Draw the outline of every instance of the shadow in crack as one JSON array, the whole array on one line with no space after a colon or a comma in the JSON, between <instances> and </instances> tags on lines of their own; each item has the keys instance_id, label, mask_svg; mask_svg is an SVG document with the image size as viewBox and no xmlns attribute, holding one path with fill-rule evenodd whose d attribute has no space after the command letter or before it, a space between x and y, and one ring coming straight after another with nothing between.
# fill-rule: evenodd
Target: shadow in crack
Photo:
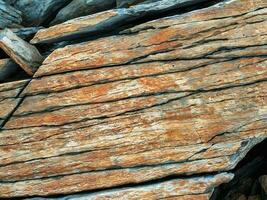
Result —
<instances>
[{"instance_id":1,"label":"shadow in crack","mask_svg":"<svg viewBox=\"0 0 267 200\"><path fill-rule=\"evenodd\" d=\"M264 185L267 189L267 177L262 176L267 174L267 138L264 141L255 146L237 166L237 167L230 172L235 173L235 177L231 182L222 185L216 189L211 199L214 200L267 200L267 192L264 191ZM266 179L265 184L263 183L263 179Z\"/></svg>"}]
</instances>

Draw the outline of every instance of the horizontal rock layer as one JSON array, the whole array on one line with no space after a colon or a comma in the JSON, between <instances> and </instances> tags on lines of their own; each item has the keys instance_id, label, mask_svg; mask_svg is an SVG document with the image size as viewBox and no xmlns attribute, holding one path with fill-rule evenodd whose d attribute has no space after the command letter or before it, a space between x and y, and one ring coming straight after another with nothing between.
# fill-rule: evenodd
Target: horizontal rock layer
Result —
<instances>
[{"instance_id":1,"label":"horizontal rock layer","mask_svg":"<svg viewBox=\"0 0 267 200\"><path fill-rule=\"evenodd\" d=\"M14 110L19 103L21 102L21 98L17 97L24 88L29 81L27 80L21 80L23 81L18 81L7 83L0 84L0 127L2 127L3 122L7 119Z\"/></svg>"},{"instance_id":2,"label":"horizontal rock layer","mask_svg":"<svg viewBox=\"0 0 267 200\"><path fill-rule=\"evenodd\" d=\"M232 170L251 148L267 137L267 48L266 24L267 5L264 0L232 0L211 7L142 24L124 31L117 35L65 47L54 51L44 62L28 85L23 87L23 91L14 96L22 100L0 130L0 197L5 198L37 196L62 195L86 191L84 195L73 196L69 198L100 199L110 198L141 199L172 198L177 199L209 199L214 187L231 179L232 175L218 172ZM114 11L110 11L95 15L105 18ZM91 24L96 25L99 19L91 18ZM68 22L57 26L68 27ZM68 29L67 34L72 33L72 29ZM73 20L78 21L87 17ZM214 174L209 176L200 174Z\"/></svg>"}]
</instances>

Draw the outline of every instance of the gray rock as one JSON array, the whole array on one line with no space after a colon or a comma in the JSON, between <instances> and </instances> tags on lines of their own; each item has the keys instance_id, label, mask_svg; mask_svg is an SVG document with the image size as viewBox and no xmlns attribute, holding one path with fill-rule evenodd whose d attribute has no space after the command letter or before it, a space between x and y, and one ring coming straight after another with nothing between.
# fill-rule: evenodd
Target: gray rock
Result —
<instances>
[{"instance_id":1,"label":"gray rock","mask_svg":"<svg viewBox=\"0 0 267 200\"><path fill-rule=\"evenodd\" d=\"M17 72L19 68L17 64L10 59L6 58L8 59L0 59L0 82L3 82L9 78Z\"/></svg>"},{"instance_id":2,"label":"gray rock","mask_svg":"<svg viewBox=\"0 0 267 200\"><path fill-rule=\"evenodd\" d=\"M48 20L53 17L58 10L66 5L71 1L69 0L16 0L18 1L14 2L14 7L21 11L23 14L23 24L26 26L38 26L42 24Z\"/></svg>"},{"instance_id":3,"label":"gray rock","mask_svg":"<svg viewBox=\"0 0 267 200\"><path fill-rule=\"evenodd\" d=\"M117 7L120 8L125 8L141 3L143 4L150 3L158 1L161 1L159 0L117 0L116 3L117 3Z\"/></svg>"},{"instance_id":4,"label":"gray rock","mask_svg":"<svg viewBox=\"0 0 267 200\"><path fill-rule=\"evenodd\" d=\"M264 175L259 178L259 183L260 181L261 186L263 189L266 195L267 195L267 175Z\"/></svg>"},{"instance_id":5,"label":"gray rock","mask_svg":"<svg viewBox=\"0 0 267 200\"><path fill-rule=\"evenodd\" d=\"M208 0L161 0L155 2L144 4L136 5L129 8L123 8L105 11L91 16L86 16L70 20L61 24L56 25L49 28L40 30L37 33L31 41L32 44L41 43L52 43L67 40L77 39L77 38L94 36L100 33L107 33L131 23L134 21L146 16L157 15L163 12L174 9L192 5L196 4L200 2L204 2Z\"/></svg>"},{"instance_id":6,"label":"gray rock","mask_svg":"<svg viewBox=\"0 0 267 200\"><path fill-rule=\"evenodd\" d=\"M26 42L20 38L14 33L9 29L4 29L4 30L0 32L0 48L2 48L20 67L24 69L25 72L29 75L33 75L34 73L41 64L43 60L43 58L40 54L36 47L33 46Z\"/></svg>"},{"instance_id":7,"label":"gray rock","mask_svg":"<svg viewBox=\"0 0 267 200\"><path fill-rule=\"evenodd\" d=\"M73 1L61 10L59 12L56 17L50 24L51 25L59 24L60 23L78 17L92 14L106 10L113 8L116 6L116 0L73 0Z\"/></svg>"},{"instance_id":8,"label":"gray rock","mask_svg":"<svg viewBox=\"0 0 267 200\"><path fill-rule=\"evenodd\" d=\"M0 29L3 29L7 27L15 27L22 22L21 14L22 13L5 2L1 0L0 1Z\"/></svg>"},{"instance_id":9,"label":"gray rock","mask_svg":"<svg viewBox=\"0 0 267 200\"><path fill-rule=\"evenodd\" d=\"M15 28L11 29L16 35L22 39L27 41L31 39L34 35L36 33L41 29L44 27L23 27L21 28Z\"/></svg>"}]
</instances>

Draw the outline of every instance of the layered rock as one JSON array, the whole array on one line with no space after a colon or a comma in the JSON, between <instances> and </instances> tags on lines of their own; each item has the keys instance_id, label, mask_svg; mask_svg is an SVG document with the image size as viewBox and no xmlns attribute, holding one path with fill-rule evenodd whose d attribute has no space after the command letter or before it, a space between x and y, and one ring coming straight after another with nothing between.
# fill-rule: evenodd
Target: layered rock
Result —
<instances>
[{"instance_id":1,"label":"layered rock","mask_svg":"<svg viewBox=\"0 0 267 200\"><path fill-rule=\"evenodd\" d=\"M61 10L60 10L55 18L50 24L53 25L64 22L66 21L74 18L92 14L106 10L108 10L114 8L116 5L116 0L73 0L73 1Z\"/></svg>"},{"instance_id":2,"label":"layered rock","mask_svg":"<svg viewBox=\"0 0 267 200\"><path fill-rule=\"evenodd\" d=\"M27 80L21 80L23 81L18 81L2 84L0 84L0 126L1 128L5 120L11 115L14 110L19 104L21 102L21 98L17 97L29 81Z\"/></svg>"},{"instance_id":3,"label":"layered rock","mask_svg":"<svg viewBox=\"0 0 267 200\"><path fill-rule=\"evenodd\" d=\"M15 64L12 60L8 59L0 59L0 82L4 82L4 81L9 79L12 75L18 71L18 67L17 64Z\"/></svg>"},{"instance_id":4,"label":"layered rock","mask_svg":"<svg viewBox=\"0 0 267 200\"><path fill-rule=\"evenodd\" d=\"M100 13L83 17L68 21L62 24L45 29L39 31L31 41L33 44L40 43L46 43L57 42L62 41L68 39L76 39L82 36L90 36L104 32L110 32L120 27L128 24L132 22L141 18L155 14L157 15L161 13L166 11L184 7L206 1L204 0L162 0L160 1L152 2L150 3L137 5L129 8L125 8L114 10L110 10Z\"/></svg>"},{"instance_id":5,"label":"layered rock","mask_svg":"<svg viewBox=\"0 0 267 200\"><path fill-rule=\"evenodd\" d=\"M267 138L267 98L267 55L266 19L267 7L265 0L231 0L204 9L160 19L138 25L123 31L116 35L67 46L53 51L36 72L28 85L23 85L15 97L20 102L5 115L0 133L0 198L6 198L60 195L69 195L61 199L188 199L209 199L215 187L232 179L233 175L226 172L233 169L255 145ZM134 19L121 17L131 11L139 17L149 13L159 12L196 2L184 0L185 1L159 1L147 4L143 2L125 9L111 10L75 19L38 32L32 42L37 43L48 43L77 37L82 34L96 33L100 30L106 32L111 18L113 22L125 23L124 19ZM79 192L83 194L70 195Z\"/></svg>"},{"instance_id":6,"label":"layered rock","mask_svg":"<svg viewBox=\"0 0 267 200\"><path fill-rule=\"evenodd\" d=\"M27 74L31 75L35 74L34 73L41 64L43 60L43 58L39 52L37 48L32 45L31 45L20 38L14 33L9 29L5 29L0 32L0 48L1 48L19 65L23 68Z\"/></svg>"}]
</instances>

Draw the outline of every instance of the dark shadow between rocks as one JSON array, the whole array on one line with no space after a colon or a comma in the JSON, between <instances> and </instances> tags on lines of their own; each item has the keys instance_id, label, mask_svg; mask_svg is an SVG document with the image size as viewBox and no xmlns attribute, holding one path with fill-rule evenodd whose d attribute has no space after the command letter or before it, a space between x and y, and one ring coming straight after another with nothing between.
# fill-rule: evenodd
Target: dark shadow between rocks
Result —
<instances>
[{"instance_id":1,"label":"dark shadow between rocks","mask_svg":"<svg viewBox=\"0 0 267 200\"><path fill-rule=\"evenodd\" d=\"M230 183L223 184L216 189L211 199L214 200L266 200L267 196L265 193L259 180L260 177L267 174L267 139L253 147L241 162L237 165L235 169L229 171L235 174L234 178Z\"/></svg>"}]
</instances>

